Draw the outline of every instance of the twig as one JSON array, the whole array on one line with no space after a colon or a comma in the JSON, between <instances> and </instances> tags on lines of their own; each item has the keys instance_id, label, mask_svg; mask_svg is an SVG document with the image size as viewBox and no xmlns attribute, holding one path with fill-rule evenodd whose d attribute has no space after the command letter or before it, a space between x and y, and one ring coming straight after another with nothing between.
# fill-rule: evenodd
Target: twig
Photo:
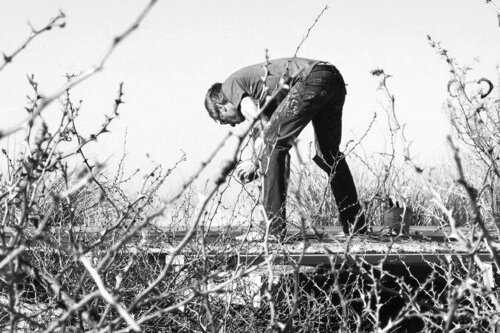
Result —
<instances>
[{"instance_id":1,"label":"twig","mask_svg":"<svg viewBox=\"0 0 500 333\"><path fill-rule=\"evenodd\" d=\"M493 258L498 269L500 269L500 255L497 250L494 244L494 240L489 233L486 226L481 213L480 208L477 203L478 198L477 195L477 190L470 185L465 178L462 164L458 148L453 142L450 136L446 137L453 151L455 161L459 177L457 181L466 191L469 197L469 201L471 205L473 211L475 223L480 227L486 242L487 247L491 254Z\"/></svg>"},{"instance_id":2,"label":"twig","mask_svg":"<svg viewBox=\"0 0 500 333\"><path fill-rule=\"evenodd\" d=\"M313 23L308 29L306 33L303 37L301 41L298 45L294 53L293 58L296 58L297 54L303 44L307 39L308 38L311 31L315 26L321 17L328 8L329 8L328 5L325 5L321 12L319 14L316 18Z\"/></svg>"},{"instance_id":3,"label":"twig","mask_svg":"<svg viewBox=\"0 0 500 333\"><path fill-rule=\"evenodd\" d=\"M66 23L62 20L65 18L65 14L60 10L59 14L50 20L49 23L42 28L37 30L30 25L31 29L31 32L27 39L15 50L11 54L7 55L8 54L3 53L3 63L0 64L0 73L8 64L12 63L13 59L23 50L29 45L31 41L43 33L50 30L55 27L64 28Z\"/></svg>"},{"instance_id":4,"label":"twig","mask_svg":"<svg viewBox=\"0 0 500 333\"><path fill-rule=\"evenodd\" d=\"M490 5L497 14L499 26L500 28L500 8L491 0L486 0L486 3Z\"/></svg>"},{"instance_id":5,"label":"twig","mask_svg":"<svg viewBox=\"0 0 500 333\"><path fill-rule=\"evenodd\" d=\"M134 331L142 331L137 323L127 311L117 302L115 300L113 296L106 288L99 274L92 266L88 258L84 256L80 256L79 260L80 260L91 276L96 284L99 290L102 297L110 304L115 307L117 311L120 315L128 324Z\"/></svg>"},{"instance_id":6,"label":"twig","mask_svg":"<svg viewBox=\"0 0 500 333\"><path fill-rule=\"evenodd\" d=\"M77 78L65 84L49 96L42 96L40 104L33 111L30 116L19 123L4 130L0 130L0 140L5 137L10 135L22 129L27 124L41 114L43 110L66 91L76 86L103 70L106 63L109 58L115 50L117 46L133 32L138 28L140 24L156 3L158 0L151 0L148 4L132 24L131 26L127 28L124 32L114 38L111 44L107 50L103 58L100 60L99 65L95 66Z\"/></svg>"},{"instance_id":7,"label":"twig","mask_svg":"<svg viewBox=\"0 0 500 333\"><path fill-rule=\"evenodd\" d=\"M77 135L79 146L74 150L79 153L86 167L92 178L92 181L98 186L105 197L115 210L115 211L119 216L120 210L110 196L108 192L104 187L102 183L97 179L94 173L95 166L91 166L86 155L83 151L83 147L88 143L92 141L96 141L99 136L105 133L109 132L108 127L113 120L119 115L118 112L119 106L124 103L122 99L123 95L123 81L119 85L118 93L114 104L113 112L111 116L106 116L105 122L104 122L99 130L94 134L92 134L88 140L82 140L80 136L81 135ZM77 132L76 127L75 121L74 117L71 121L74 131Z\"/></svg>"}]
</instances>

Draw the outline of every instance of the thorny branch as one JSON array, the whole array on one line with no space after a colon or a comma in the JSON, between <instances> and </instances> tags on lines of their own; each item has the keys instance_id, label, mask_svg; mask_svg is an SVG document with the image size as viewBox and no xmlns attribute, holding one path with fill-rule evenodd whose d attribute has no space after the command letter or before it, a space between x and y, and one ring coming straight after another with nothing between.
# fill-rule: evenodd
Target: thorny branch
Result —
<instances>
[{"instance_id":1,"label":"thorny branch","mask_svg":"<svg viewBox=\"0 0 500 333\"><path fill-rule=\"evenodd\" d=\"M116 49L118 45L122 42L132 33L138 28L147 15L157 2L157 0L151 0L148 4L132 24L131 26L127 28L124 32L116 36L97 66L95 66L81 75L67 83L58 90L47 96L41 95L41 101L29 116L18 124L6 129L0 131L0 140L5 137L10 135L20 130L28 123L32 121L41 114L43 110L59 97L67 91L71 89L103 70L107 61Z\"/></svg>"},{"instance_id":2,"label":"thorny branch","mask_svg":"<svg viewBox=\"0 0 500 333\"><path fill-rule=\"evenodd\" d=\"M64 20L66 15L61 11L58 15L53 18L43 27L39 29L36 29L30 25L31 31L30 35L27 38L19 47L10 54L2 53L3 57L3 61L0 65L0 72L9 64L13 61L16 56L22 51L36 38L40 35L57 27L60 28L64 28L66 23Z\"/></svg>"},{"instance_id":3,"label":"thorny branch","mask_svg":"<svg viewBox=\"0 0 500 333\"><path fill-rule=\"evenodd\" d=\"M490 5L497 14L499 26L500 28L500 9L495 3L493 0L486 0L486 3Z\"/></svg>"},{"instance_id":4,"label":"thorny branch","mask_svg":"<svg viewBox=\"0 0 500 333\"><path fill-rule=\"evenodd\" d=\"M252 244L234 243L229 230L212 243L208 239L210 232L205 230L219 209L225 188L221 190L238 161L240 150L257 119L247 125L239 132L229 133L174 196L157 207L152 205L160 187L172 171L156 168L146 176L139 195L131 199L117 187L118 177L110 184L82 152L85 146L107 131L110 121L116 117L122 100L122 90L120 86L113 113L88 140L81 137L70 112L80 108L71 103L69 91L65 88L59 96L67 92L64 116L53 134L42 121L40 136L35 135L35 123L47 103L30 77L36 96L29 102L26 139L27 153L18 160L9 159L9 175L0 177L0 309L0 327L12 329L43 329L47 332L92 330L98 332L139 330L152 331L289 331L297 329L305 331L373 331L388 332L399 329L399 325L411 318L421 319L426 329L451 329L459 321L464 331L482 327L493 328L498 321L498 303L495 290L485 282L489 266L478 259L483 239L470 241L468 256L464 256L458 264L452 260L429 265L433 270L425 281L418 281L408 266L403 267L411 279L404 279L386 270L384 265L394 252L395 238L388 239L383 260L377 265L370 265L363 257L351 254L353 238L346 240L344 253L337 254L324 247L324 252L329 255L330 265L307 273L303 269L303 259L310 244L306 239L306 223L310 218L305 210L300 212L302 240L299 259L284 246L271 244L267 236L252 261L243 259ZM215 179L207 195L200 198L196 212L187 191L229 138L236 137L238 142ZM395 99L385 84L386 73L380 72L383 77L383 89L389 100L389 120L391 131L397 132L405 145L404 156L411 164L408 144L395 113ZM190 225L180 238L175 229L153 233L153 223L169 208L173 208L172 224ZM156 1L151 1L133 24L114 40L94 73L100 70L118 44L138 27ZM65 160L71 157L81 157L88 168L72 178ZM263 112L276 95L290 89L284 79L278 90L263 98L259 111ZM384 319L383 310L392 300L402 300L406 303L388 319ZM293 266L289 275L276 272L275 259L280 255ZM250 275L264 268L268 278L255 288ZM76 147L64 155L55 148L76 138ZM436 200L452 224L454 217L431 186ZM470 187L471 197L477 200L481 193L461 174L462 183ZM85 74L68 82L67 88L73 87L85 78ZM302 192L298 189L295 195L298 202L306 206ZM433 284L441 277L446 277L444 286L440 289ZM475 217L481 216L481 207L478 203ZM295 55L317 20L296 49ZM301 176L300 186L310 179ZM50 177L59 178L61 183L51 182ZM424 171L412 164L419 175ZM316 238L321 238L312 225ZM89 210L97 206L98 212Z\"/></svg>"}]
</instances>

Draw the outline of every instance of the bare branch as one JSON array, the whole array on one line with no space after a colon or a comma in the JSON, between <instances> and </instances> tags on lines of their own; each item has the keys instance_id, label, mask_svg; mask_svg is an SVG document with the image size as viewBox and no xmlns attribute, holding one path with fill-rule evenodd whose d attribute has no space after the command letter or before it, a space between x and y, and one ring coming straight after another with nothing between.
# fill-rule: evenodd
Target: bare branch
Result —
<instances>
[{"instance_id":1,"label":"bare branch","mask_svg":"<svg viewBox=\"0 0 500 333\"><path fill-rule=\"evenodd\" d=\"M68 90L71 89L90 78L99 72L103 70L106 63L109 58L115 50L117 46L136 30L156 3L158 0L151 0L148 4L132 24L131 26L127 28L124 32L114 38L111 44L102 59L100 60L99 65L94 67L87 71L77 78L69 82L50 95L42 97L40 104L34 109L30 116L19 123L9 128L0 131L0 140L5 137L10 135L20 130L28 123L40 115L44 109L60 96Z\"/></svg>"},{"instance_id":2,"label":"bare branch","mask_svg":"<svg viewBox=\"0 0 500 333\"><path fill-rule=\"evenodd\" d=\"M27 39L15 50L11 53L7 55L7 54L3 53L2 63L0 63L0 73L8 64L12 63L13 59L22 51L37 37L45 32L49 31L56 27L63 28L65 27L66 22L64 21L65 15L61 10L58 15L51 19L45 26L40 29L36 29L31 26L31 32Z\"/></svg>"}]
</instances>

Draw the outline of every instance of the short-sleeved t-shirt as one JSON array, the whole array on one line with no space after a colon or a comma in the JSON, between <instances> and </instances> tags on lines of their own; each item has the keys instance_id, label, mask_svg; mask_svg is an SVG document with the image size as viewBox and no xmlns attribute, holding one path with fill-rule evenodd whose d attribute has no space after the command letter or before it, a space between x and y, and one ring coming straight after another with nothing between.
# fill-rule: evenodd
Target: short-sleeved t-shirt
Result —
<instances>
[{"instance_id":1,"label":"short-sleeved t-shirt","mask_svg":"<svg viewBox=\"0 0 500 333\"><path fill-rule=\"evenodd\" d=\"M222 93L234 106L239 107L242 98L246 95L259 101L264 85L262 79L265 73L264 66L266 62L261 63L242 68L234 73L225 80L222 85ZM290 84L292 86L298 81L307 77L314 66L322 61L302 58L282 58L280 59L270 60L267 66L268 74L266 81L269 95L279 86L280 77L293 78Z\"/></svg>"}]
</instances>

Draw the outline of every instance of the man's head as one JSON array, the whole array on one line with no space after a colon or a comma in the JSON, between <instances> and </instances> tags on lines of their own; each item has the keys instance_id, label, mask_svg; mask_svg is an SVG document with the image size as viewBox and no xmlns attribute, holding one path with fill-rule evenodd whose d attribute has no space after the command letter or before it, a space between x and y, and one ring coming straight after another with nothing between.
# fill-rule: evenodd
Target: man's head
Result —
<instances>
[{"instance_id":1,"label":"man's head","mask_svg":"<svg viewBox=\"0 0 500 333\"><path fill-rule=\"evenodd\" d=\"M244 121L245 119L237 107L230 102L226 99L222 92L222 83L214 83L207 92L205 99L205 106L211 118L217 121L221 124L229 124L233 126L240 123Z\"/></svg>"}]
</instances>

